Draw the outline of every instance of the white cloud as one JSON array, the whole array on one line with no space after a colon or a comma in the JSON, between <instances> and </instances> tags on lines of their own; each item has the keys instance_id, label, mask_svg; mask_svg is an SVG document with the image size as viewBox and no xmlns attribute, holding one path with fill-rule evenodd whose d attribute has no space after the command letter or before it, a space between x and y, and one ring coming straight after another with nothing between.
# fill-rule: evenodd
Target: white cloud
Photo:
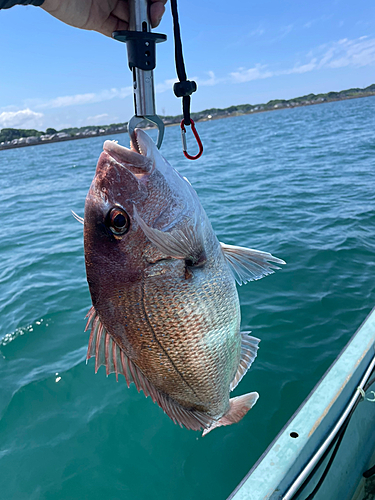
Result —
<instances>
[{"instance_id":1,"label":"white cloud","mask_svg":"<svg viewBox=\"0 0 375 500\"><path fill-rule=\"evenodd\" d=\"M281 26L276 35L277 36L272 37L267 40L268 44L273 44L282 40L289 35L289 34L294 28L294 24L289 24L291 25Z\"/></svg>"},{"instance_id":2,"label":"white cloud","mask_svg":"<svg viewBox=\"0 0 375 500\"><path fill-rule=\"evenodd\" d=\"M293 30L294 26L295 25L291 24L286 26L281 27L280 32L280 37L283 38L286 36Z\"/></svg>"},{"instance_id":3,"label":"white cloud","mask_svg":"<svg viewBox=\"0 0 375 500\"><path fill-rule=\"evenodd\" d=\"M168 90L172 90L173 92L173 86L177 81L176 77L171 79L166 79L164 82L158 83L155 85L155 92L158 93L162 93Z\"/></svg>"},{"instance_id":4,"label":"white cloud","mask_svg":"<svg viewBox=\"0 0 375 500\"><path fill-rule=\"evenodd\" d=\"M80 94L68 96L63 96L57 97L40 105L39 108L56 108L69 106L74 105L78 105L90 103L95 102L95 94L93 93L87 94Z\"/></svg>"},{"instance_id":5,"label":"white cloud","mask_svg":"<svg viewBox=\"0 0 375 500\"><path fill-rule=\"evenodd\" d=\"M48 108L58 108L70 106L74 106L95 103L106 101L116 98L122 99L132 95L132 87L130 87L106 89L96 93L90 93L56 97L56 98L37 104L36 107L41 109Z\"/></svg>"},{"instance_id":6,"label":"white cloud","mask_svg":"<svg viewBox=\"0 0 375 500\"><path fill-rule=\"evenodd\" d=\"M109 117L109 114L107 113L104 113L93 116L90 116L86 118L85 123L88 124L98 125L99 124L101 120L107 119ZM109 120L105 120L107 121Z\"/></svg>"},{"instance_id":7,"label":"white cloud","mask_svg":"<svg viewBox=\"0 0 375 500\"><path fill-rule=\"evenodd\" d=\"M212 86L217 84L221 82L223 80L216 78L216 77L213 71L208 71L207 73L209 77L210 78L204 79L197 78L193 79L197 82L197 85L202 86Z\"/></svg>"},{"instance_id":8,"label":"white cloud","mask_svg":"<svg viewBox=\"0 0 375 500\"><path fill-rule=\"evenodd\" d=\"M300 74L324 68L329 68L333 69L351 66L356 67L375 65L375 38L361 37L354 40L344 39L321 46L309 52L306 56L307 62L302 63L300 62L291 68L281 69L271 69L266 65L257 64L254 68L239 68L236 72L232 72L228 75L232 83L240 83L283 75L296 74Z\"/></svg>"},{"instance_id":9,"label":"white cloud","mask_svg":"<svg viewBox=\"0 0 375 500\"><path fill-rule=\"evenodd\" d=\"M327 66L330 60L334 57L335 53L335 49L332 45L320 58L319 65L319 67L323 67ZM313 53L311 51L310 55L311 57Z\"/></svg>"},{"instance_id":10,"label":"white cloud","mask_svg":"<svg viewBox=\"0 0 375 500\"><path fill-rule=\"evenodd\" d=\"M318 23L322 23L328 21L332 19L332 14L328 15L329 14L325 14L317 18L312 19L303 25L303 28L309 29L310 28L314 25Z\"/></svg>"},{"instance_id":11,"label":"white cloud","mask_svg":"<svg viewBox=\"0 0 375 500\"><path fill-rule=\"evenodd\" d=\"M217 79L213 71L207 71L208 78L201 78L196 76L191 78L191 80L196 82L198 86L212 86L220 83L224 79ZM175 78L167 79L163 82L159 83L155 85L155 93L162 93L166 91L173 91L174 82L175 84L178 80Z\"/></svg>"},{"instance_id":12,"label":"white cloud","mask_svg":"<svg viewBox=\"0 0 375 500\"><path fill-rule=\"evenodd\" d=\"M0 113L0 127L3 128L25 128L23 127L32 128L36 128L40 126L42 117L45 116L41 113L32 111L28 108L16 111L4 111Z\"/></svg>"},{"instance_id":13,"label":"white cloud","mask_svg":"<svg viewBox=\"0 0 375 500\"><path fill-rule=\"evenodd\" d=\"M230 76L234 84L235 83L242 83L250 81L262 79L271 77L275 75L275 73L271 71L266 69L268 66L258 64L254 67L249 69L240 68L235 72L230 72Z\"/></svg>"},{"instance_id":14,"label":"white cloud","mask_svg":"<svg viewBox=\"0 0 375 500\"><path fill-rule=\"evenodd\" d=\"M361 37L359 39L353 40L344 39L337 42L329 49L330 60L325 63L329 68L337 68L349 66L361 67L375 64L375 38Z\"/></svg>"},{"instance_id":15,"label":"white cloud","mask_svg":"<svg viewBox=\"0 0 375 500\"><path fill-rule=\"evenodd\" d=\"M262 36L265 32L265 31L262 27L258 27L258 28L250 32L249 35L250 37L255 36Z\"/></svg>"},{"instance_id":16,"label":"white cloud","mask_svg":"<svg viewBox=\"0 0 375 500\"><path fill-rule=\"evenodd\" d=\"M305 64L298 64L294 66L294 67L290 69L277 72L276 74L280 75L281 74L299 74L308 72L313 70L317 68L317 59L313 58L311 61Z\"/></svg>"}]
</instances>

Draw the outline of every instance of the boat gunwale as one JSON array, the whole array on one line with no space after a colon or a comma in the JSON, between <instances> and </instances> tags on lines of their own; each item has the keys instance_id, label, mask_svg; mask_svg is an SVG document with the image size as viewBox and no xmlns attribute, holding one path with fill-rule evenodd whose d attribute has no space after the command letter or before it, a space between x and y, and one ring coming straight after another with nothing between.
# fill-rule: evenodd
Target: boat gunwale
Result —
<instances>
[{"instance_id":1,"label":"boat gunwale","mask_svg":"<svg viewBox=\"0 0 375 500\"><path fill-rule=\"evenodd\" d=\"M242 500L238 495L240 491L273 448L298 416L304 409L314 396L324 381L340 360L344 354L352 345L357 336L372 316L375 318L375 307L373 307L366 317L332 363L325 372L305 399L289 419L259 458L246 475L229 496L226 500ZM351 373L352 376L356 372L366 356L374 345L374 339L363 348L363 356L357 360L357 363ZM339 392L334 400L331 400L329 405L322 414L321 420L310 430L309 438L319 426L324 418L343 392ZM360 380L374 357L372 356L369 361L358 376ZM267 500L276 490L270 492L261 500ZM344 387L346 387L352 377L348 377L345 381ZM346 401L349 402L352 396L352 392ZM308 461L303 463L302 469L307 465ZM300 458L300 453L297 453L296 459ZM331 431L335 424L333 424L327 434ZM316 449L318 449L321 443L317 443ZM293 465L285 472L288 473L290 471ZM301 449L303 452L304 445ZM281 491L277 491L281 495ZM293 480L289 482L292 484Z\"/></svg>"}]
</instances>

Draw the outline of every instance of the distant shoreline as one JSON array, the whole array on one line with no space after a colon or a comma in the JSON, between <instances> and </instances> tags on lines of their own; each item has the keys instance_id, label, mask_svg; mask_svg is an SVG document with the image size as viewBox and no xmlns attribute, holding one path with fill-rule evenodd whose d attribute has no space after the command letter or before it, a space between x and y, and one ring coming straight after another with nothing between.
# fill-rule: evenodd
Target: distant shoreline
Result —
<instances>
[{"instance_id":1,"label":"distant shoreline","mask_svg":"<svg viewBox=\"0 0 375 500\"><path fill-rule=\"evenodd\" d=\"M285 109L289 109L338 101L375 96L375 83L364 89L351 89L338 92L330 92L326 94L320 94L316 95L312 94L288 100L271 100L267 104L231 106L225 109L211 108L191 115L195 122L201 122L232 117ZM127 123L104 126L92 126L88 127L65 129L59 132L48 134L34 130L4 129L0 130L0 137L5 134L12 135L28 134L9 141L3 141L0 145L0 151L38 145L111 135L127 132ZM179 125L182 116L162 117L165 126ZM147 127L147 122L144 122L144 128L156 128L154 127ZM31 135L36 132L39 135Z\"/></svg>"},{"instance_id":2,"label":"distant shoreline","mask_svg":"<svg viewBox=\"0 0 375 500\"><path fill-rule=\"evenodd\" d=\"M98 133L90 135L84 136L75 136L60 138L55 138L44 141L40 141L33 143L25 143L3 146L0 145L0 151L3 150L20 148L25 147L41 145L55 143L59 142L63 142L89 138L109 135L113 135L115 133L124 133L123 129L122 131L116 132L110 132Z\"/></svg>"},{"instance_id":3,"label":"distant shoreline","mask_svg":"<svg viewBox=\"0 0 375 500\"><path fill-rule=\"evenodd\" d=\"M277 111L287 109L301 108L302 107L322 104L326 104L332 102L345 101L345 100L365 98L368 97L375 96L375 92L367 95L351 96L340 98L332 99L321 102L312 102L295 106L283 107L263 109L251 112L252 111L242 112L233 112L227 115L228 114L213 117L209 119L207 118L203 118L198 120L199 122L210 121L218 119L223 119L232 117L237 116L252 115L258 113ZM178 125L176 123L172 125ZM150 128L155 128L154 126Z\"/></svg>"}]
</instances>

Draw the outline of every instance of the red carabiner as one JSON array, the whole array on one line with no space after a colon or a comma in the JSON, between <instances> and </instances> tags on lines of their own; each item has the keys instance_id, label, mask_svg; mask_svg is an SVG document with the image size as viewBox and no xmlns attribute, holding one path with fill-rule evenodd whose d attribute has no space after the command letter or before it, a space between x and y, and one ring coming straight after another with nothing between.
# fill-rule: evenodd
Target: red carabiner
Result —
<instances>
[{"instance_id":1,"label":"red carabiner","mask_svg":"<svg viewBox=\"0 0 375 500\"><path fill-rule=\"evenodd\" d=\"M186 158L191 160L195 160L197 159L202 155L203 151L203 146L197 131L195 127L194 120L190 119L192 131L195 137L199 147L199 152L194 156L190 155L187 153L186 132L184 120L183 118L180 125L181 127L181 135L183 147L183 152Z\"/></svg>"}]
</instances>

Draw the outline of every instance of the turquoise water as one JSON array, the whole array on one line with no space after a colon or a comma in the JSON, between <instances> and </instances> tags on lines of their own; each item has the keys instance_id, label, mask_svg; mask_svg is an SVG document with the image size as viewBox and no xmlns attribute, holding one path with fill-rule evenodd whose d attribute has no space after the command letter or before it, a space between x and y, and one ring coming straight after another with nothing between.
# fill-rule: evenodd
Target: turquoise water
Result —
<instances>
[{"instance_id":1,"label":"turquoise water","mask_svg":"<svg viewBox=\"0 0 375 500\"><path fill-rule=\"evenodd\" d=\"M257 361L235 391L234 396L257 389L261 397L252 411L238 424L216 430L205 437L174 425L156 404L112 376L106 377L104 366L94 375L94 360L85 363L88 334L83 332L90 301L84 270L82 227L70 214L71 209L83 216L84 201L102 148L103 137L4 151L0 153L1 210L0 215L0 496L1 500L66 499L226 499L327 369L375 303L374 279L375 261L375 98L367 98L213 121L197 124L206 150L201 160L193 162L183 159L178 127L168 127L161 152L195 187L221 241L266 250L288 262L281 272L239 288L243 327L262 339ZM113 136L126 145L127 135Z\"/></svg>"}]
</instances>

